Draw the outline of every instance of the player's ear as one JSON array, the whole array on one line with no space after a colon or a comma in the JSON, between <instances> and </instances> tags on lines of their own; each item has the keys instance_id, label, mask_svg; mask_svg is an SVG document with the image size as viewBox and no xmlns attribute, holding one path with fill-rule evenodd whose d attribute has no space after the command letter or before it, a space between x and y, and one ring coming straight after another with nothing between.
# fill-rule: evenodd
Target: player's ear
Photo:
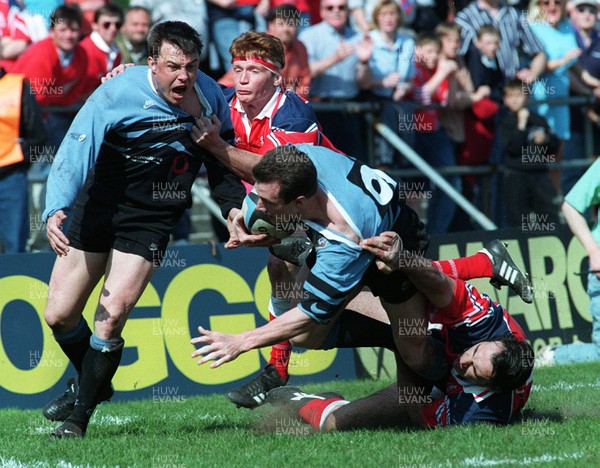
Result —
<instances>
[{"instance_id":1,"label":"player's ear","mask_svg":"<svg viewBox=\"0 0 600 468\"><path fill-rule=\"evenodd\" d=\"M280 86L281 86L283 81L283 77L281 75L275 74L274 75L274 85L279 87Z\"/></svg>"},{"instance_id":2,"label":"player's ear","mask_svg":"<svg viewBox=\"0 0 600 468\"><path fill-rule=\"evenodd\" d=\"M297 209L301 209L306 201L306 197L304 196L298 196L294 201L294 203Z\"/></svg>"},{"instance_id":3,"label":"player's ear","mask_svg":"<svg viewBox=\"0 0 600 468\"><path fill-rule=\"evenodd\" d=\"M152 71L152 72L156 72L157 63L155 59L151 56L149 56L148 59L148 65Z\"/></svg>"}]
</instances>

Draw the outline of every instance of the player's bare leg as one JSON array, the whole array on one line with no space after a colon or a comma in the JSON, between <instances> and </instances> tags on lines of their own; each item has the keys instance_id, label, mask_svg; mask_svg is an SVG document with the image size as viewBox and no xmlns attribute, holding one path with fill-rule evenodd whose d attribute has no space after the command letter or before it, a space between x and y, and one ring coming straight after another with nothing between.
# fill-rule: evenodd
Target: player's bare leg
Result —
<instances>
[{"instance_id":1,"label":"player's bare leg","mask_svg":"<svg viewBox=\"0 0 600 468\"><path fill-rule=\"evenodd\" d=\"M501 286L508 286L520 296L524 302L531 303L533 299L533 290L527 275L517 265L506 248L506 244L497 239L487 243L485 247L474 255L448 260L433 261L433 265L439 270L451 277L466 281L477 278L491 278L490 283L499 290ZM402 250L402 243L398 235L393 232L385 232L377 236L363 241L361 246L378 257L377 265L380 270L388 272L407 266L430 261Z\"/></svg>"},{"instance_id":2,"label":"player's bare leg","mask_svg":"<svg viewBox=\"0 0 600 468\"><path fill-rule=\"evenodd\" d=\"M262 404L267 393L272 389L286 384L289 378L288 369L292 348L292 344L288 339L271 346L270 359L267 365L258 376L238 386L227 393L227 398L238 407L243 407L252 409ZM289 310L296 305L301 288L301 284L299 275L301 267L294 265L270 254L267 264L267 270L271 285L271 296L269 304L269 320L272 321Z\"/></svg>"},{"instance_id":3,"label":"player's bare leg","mask_svg":"<svg viewBox=\"0 0 600 468\"><path fill-rule=\"evenodd\" d=\"M105 279L95 317L95 331L90 340L90 346L83 360L78 396L71 414L54 433L54 437L80 437L85 434L89 420L96 406L101 391L109 385L119 365L124 344L121 333L130 312L143 292L151 277L154 270L154 264L138 255L112 250L109 255L106 264Z\"/></svg>"},{"instance_id":4,"label":"player's bare leg","mask_svg":"<svg viewBox=\"0 0 600 468\"><path fill-rule=\"evenodd\" d=\"M51 275L45 312L45 321L56 335L68 333L75 329L79 323L84 308L90 294L104 273L108 253L94 253L86 252L70 247L69 252L66 256L57 256Z\"/></svg>"},{"instance_id":5,"label":"player's bare leg","mask_svg":"<svg viewBox=\"0 0 600 468\"><path fill-rule=\"evenodd\" d=\"M422 293L418 292L401 304L392 304L382 300L382 304L386 311L389 318L396 347L403 361L416 372L432 380L437 380L437 376L430 376L432 369L432 364L435 360L435 352L428 339L428 320L426 312L426 300Z\"/></svg>"},{"instance_id":6,"label":"player's bare leg","mask_svg":"<svg viewBox=\"0 0 600 468\"><path fill-rule=\"evenodd\" d=\"M305 421L319 431L325 432L393 427L398 428L416 426L424 427L422 409L429 401L429 386L423 383L422 379L406 366L396 353L398 381L366 397L351 402L345 401L341 395L330 392L310 394L294 387L278 388L268 393L267 401L275 406L280 406L290 409ZM410 398L403 397L410 394Z\"/></svg>"},{"instance_id":7,"label":"player's bare leg","mask_svg":"<svg viewBox=\"0 0 600 468\"><path fill-rule=\"evenodd\" d=\"M67 256L57 256L51 275L45 312L45 321L52 330L56 341L75 368L79 376L84 357L89 348L89 342L92 332L82 313L89 296L104 273L108 253L89 253L71 247ZM49 402L43 409L44 416L53 421L64 421L69 415L72 410L78 391L78 378L71 378L68 383L66 391Z\"/></svg>"},{"instance_id":8,"label":"player's bare leg","mask_svg":"<svg viewBox=\"0 0 600 468\"><path fill-rule=\"evenodd\" d=\"M362 286L358 285L349 295L345 301L340 307L340 312L326 324L316 326L309 332L295 337L291 340L294 346L298 346L306 349L328 349L337 347L383 346L393 350L394 345L388 319L386 314L378 299L369 292L362 290ZM268 391L284 384L273 366L268 367L257 377L245 383L228 393L227 398L238 406L254 408L262 404ZM309 271L304 267L295 277L300 286Z\"/></svg>"}]
</instances>

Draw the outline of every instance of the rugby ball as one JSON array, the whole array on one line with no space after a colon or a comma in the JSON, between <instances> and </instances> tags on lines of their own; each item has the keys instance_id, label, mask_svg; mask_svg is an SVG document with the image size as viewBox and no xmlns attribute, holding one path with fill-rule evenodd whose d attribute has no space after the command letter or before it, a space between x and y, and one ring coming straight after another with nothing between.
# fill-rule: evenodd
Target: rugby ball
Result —
<instances>
[{"instance_id":1,"label":"rugby ball","mask_svg":"<svg viewBox=\"0 0 600 468\"><path fill-rule=\"evenodd\" d=\"M285 238L292 234L271 222L266 212L256 208L259 198L256 192L252 191L243 200L242 211L245 225L248 231L254 234L265 234L280 239Z\"/></svg>"}]
</instances>

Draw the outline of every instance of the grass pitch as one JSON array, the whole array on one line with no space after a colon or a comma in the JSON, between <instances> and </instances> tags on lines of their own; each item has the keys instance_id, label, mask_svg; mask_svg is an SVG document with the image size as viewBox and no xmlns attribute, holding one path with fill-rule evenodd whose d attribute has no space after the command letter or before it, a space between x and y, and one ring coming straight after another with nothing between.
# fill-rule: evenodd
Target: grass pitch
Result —
<instances>
[{"instance_id":1,"label":"grass pitch","mask_svg":"<svg viewBox=\"0 0 600 468\"><path fill-rule=\"evenodd\" d=\"M105 466L180 467L360 467L515 466L600 466L600 363L537 370L533 389L523 420L506 427L480 425L430 431L407 431L381 430L326 434L315 433L307 427L284 421L270 432L264 431L269 409L263 407L253 411L237 409L221 395L180 399L173 401L145 401L107 404L99 406L84 440L50 441L47 434L57 425L44 420L40 411L0 410L0 466L39 467ZM351 382L305 386L308 391L338 390L348 399L358 398L382 387L386 382L368 381Z\"/></svg>"}]
</instances>

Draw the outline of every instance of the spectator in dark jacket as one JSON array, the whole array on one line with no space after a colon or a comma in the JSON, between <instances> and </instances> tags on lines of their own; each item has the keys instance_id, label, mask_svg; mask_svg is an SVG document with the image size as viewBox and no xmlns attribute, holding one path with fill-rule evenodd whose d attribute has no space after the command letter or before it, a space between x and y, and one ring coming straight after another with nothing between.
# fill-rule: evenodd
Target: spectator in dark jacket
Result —
<instances>
[{"instance_id":1,"label":"spectator in dark jacket","mask_svg":"<svg viewBox=\"0 0 600 468\"><path fill-rule=\"evenodd\" d=\"M543 117L527 109L527 89L520 80L511 80L504 88L504 103L509 111L500 126L500 136L504 153L505 175L505 198L509 224L513 226L532 226L531 230L537 227L555 225L558 221L558 208L553 202L556 196L556 191L550 179L549 170L555 161L559 140L551 131L549 125Z\"/></svg>"}]
</instances>

